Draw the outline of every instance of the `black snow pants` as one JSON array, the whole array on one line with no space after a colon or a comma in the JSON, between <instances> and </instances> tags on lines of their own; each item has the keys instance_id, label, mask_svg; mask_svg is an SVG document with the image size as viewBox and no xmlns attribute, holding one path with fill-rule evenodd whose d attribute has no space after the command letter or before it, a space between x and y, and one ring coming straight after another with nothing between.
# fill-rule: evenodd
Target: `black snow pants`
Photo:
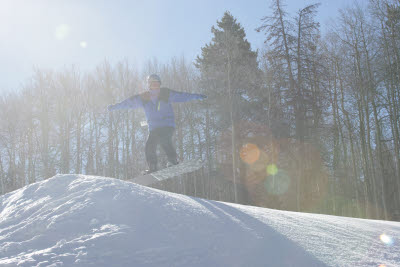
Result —
<instances>
[{"instance_id":1,"label":"black snow pants","mask_svg":"<svg viewBox=\"0 0 400 267\"><path fill-rule=\"evenodd\" d=\"M157 147L159 143L165 152L167 156L169 162L173 164L178 164L177 158L177 154L172 142L172 138L174 131L174 127L161 127L150 131L145 147L146 160L150 171L157 171Z\"/></svg>"}]
</instances>

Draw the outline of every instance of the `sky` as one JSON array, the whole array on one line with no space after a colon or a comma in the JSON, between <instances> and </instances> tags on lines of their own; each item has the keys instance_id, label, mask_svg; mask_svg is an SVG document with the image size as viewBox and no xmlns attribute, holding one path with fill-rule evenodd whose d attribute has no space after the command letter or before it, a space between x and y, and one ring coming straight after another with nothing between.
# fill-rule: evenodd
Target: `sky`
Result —
<instances>
[{"instance_id":1,"label":"sky","mask_svg":"<svg viewBox=\"0 0 400 267\"><path fill-rule=\"evenodd\" d=\"M0 266L18 266L22 267L41 266L94 266L98 267L119 266L251 266L296 266L301 267L318 266L389 267L400 266L400 222L393 222L284 211L213 201L171 193L112 178L78 175L57 175L52 178L32 184L0 197Z\"/></svg>"},{"instance_id":2,"label":"sky","mask_svg":"<svg viewBox=\"0 0 400 267\"><path fill-rule=\"evenodd\" d=\"M211 41L212 35L210 30L223 15L228 10L244 28L253 50L263 48L264 35L254 30L261 25L261 17L270 14L270 0L253 0L249 1L237 0L201 0L196 1L176 0L112 0L0 0L0 92L18 90L33 73L34 68L58 71L73 65L83 71L90 71L106 59L112 63L127 59L130 63L139 67L150 59L156 58L162 62L166 62L172 58L184 56L187 60L192 61L199 55L203 46ZM349 3L345 0L286 0L287 10L292 14L308 4L321 2L318 17L323 31L328 20L337 16L338 10Z\"/></svg>"}]
</instances>

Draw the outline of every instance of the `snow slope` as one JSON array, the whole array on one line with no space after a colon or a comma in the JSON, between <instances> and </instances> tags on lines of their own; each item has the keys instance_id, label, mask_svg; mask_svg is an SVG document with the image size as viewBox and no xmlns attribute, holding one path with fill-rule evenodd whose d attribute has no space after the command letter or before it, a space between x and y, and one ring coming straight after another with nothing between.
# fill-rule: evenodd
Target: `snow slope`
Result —
<instances>
[{"instance_id":1,"label":"snow slope","mask_svg":"<svg viewBox=\"0 0 400 267\"><path fill-rule=\"evenodd\" d=\"M204 200L156 190L116 179L81 175L58 175L52 178L26 187L0 197L0 266L400 266L400 223L356 219L332 216L289 212Z\"/></svg>"}]
</instances>

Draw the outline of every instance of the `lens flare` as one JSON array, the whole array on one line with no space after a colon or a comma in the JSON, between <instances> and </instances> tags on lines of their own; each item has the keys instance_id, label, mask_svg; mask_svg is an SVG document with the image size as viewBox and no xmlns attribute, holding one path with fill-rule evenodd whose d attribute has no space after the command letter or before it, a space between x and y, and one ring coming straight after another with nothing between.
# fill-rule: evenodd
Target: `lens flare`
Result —
<instances>
[{"instance_id":1,"label":"lens flare","mask_svg":"<svg viewBox=\"0 0 400 267\"><path fill-rule=\"evenodd\" d=\"M248 164L252 164L256 162L259 159L260 155L260 150L257 145L250 143L246 143L248 144L243 145L240 151L240 156L243 161Z\"/></svg>"},{"instance_id":2,"label":"lens flare","mask_svg":"<svg viewBox=\"0 0 400 267\"><path fill-rule=\"evenodd\" d=\"M393 239L389 236L385 234L381 234L380 236L380 240L385 244L388 245L392 245L393 243Z\"/></svg>"},{"instance_id":3,"label":"lens flare","mask_svg":"<svg viewBox=\"0 0 400 267\"><path fill-rule=\"evenodd\" d=\"M268 165L267 166L267 174L270 175L276 175L278 171L278 169L276 165L274 164L270 164Z\"/></svg>"},{"instance_id":4,"label":"lens flare","mask_svg":"<svg viewBox=\"0 0 400 267\"><path fill-rule=\"evenodd\" d=\"M67 38L70 32L70 26L66 24L62 24L58 26L57 26L55 31L55 35L56 39L61 40L63 40Z\"/></svg>"},{"instance_id":5,"label":"lens flare","mask_svg":"<svg viewBox=\"0 0 400 267\"><path fill-rule=\"evenodd\" d=\"M81 43L80 41L80 45L82 48L86 48L87 46L87 42L83 41Z\"/></svg>"},{"instance_id":6,"label":"lens flare","mask_svg":"<svg viewBox=\"0 0 400 267\"><path fill-rule=\"evenodd\" d=\"M265 179L264 183L265 189L266 189L268 193L275 195L280 195L285 194L288 190L291 183L290 177L288 175L284 170L277 170L276 174L274 175L270 175Z\"/></svg>"}]
</instances>

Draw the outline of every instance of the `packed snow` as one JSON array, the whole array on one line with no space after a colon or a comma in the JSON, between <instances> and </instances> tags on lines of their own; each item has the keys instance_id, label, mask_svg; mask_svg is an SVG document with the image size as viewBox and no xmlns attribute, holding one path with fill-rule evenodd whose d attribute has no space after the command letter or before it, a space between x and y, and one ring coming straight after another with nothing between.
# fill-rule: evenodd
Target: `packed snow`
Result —
<instances>
[{"instance_id":1,"label":"packed snow","mask_svg":"<svg viewBox=\"0 0 400 267\"><path fill-rule=\"evenodd\" d=\"M58 175L53 178L30 185L0 197L0 266L223 266L400 266L400 223L281 211L206 200L157 190L117 179L82 175Z\"/></svg>"}]
</instances>

